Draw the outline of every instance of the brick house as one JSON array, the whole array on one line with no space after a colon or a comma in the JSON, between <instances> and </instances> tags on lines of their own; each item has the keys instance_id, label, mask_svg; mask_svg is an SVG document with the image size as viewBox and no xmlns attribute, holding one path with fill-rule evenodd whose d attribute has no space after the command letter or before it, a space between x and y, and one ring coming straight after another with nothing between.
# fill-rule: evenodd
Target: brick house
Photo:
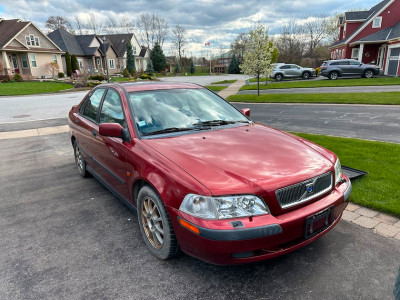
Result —
<instances>
[{"instance_id":1,"label":"brick house","mask_svg":"<svg viewBox=\"0 0 400 300\"><path fill-rule=\"evenodd\" d=\"M48 78L53 76L52 72L47 65L54 62L57 63L61 72L63 69L63 64L61 56L65 53L31 22L25 22L18 19L6 20L0 18L0 62L4 69L0 74L1 77L12 76L18 73L25 79L42 78Z\"/></svg>"},{"instance_id":2,"label":"brick house","mask_svg":"<svg viewBox=\"0 0 400 300\"><path fill-rule=\"evenodd\" d=\"M338 40L329 47L332 60L333 59L352 58L364 63L376 64L384 75L395 76L400 75L400 68L399 64L400 58L400 0L384 0L379 3L367 11L345 12L343 16L339 17L338 24L339 31Z\"/></svg>"}]
</instances>

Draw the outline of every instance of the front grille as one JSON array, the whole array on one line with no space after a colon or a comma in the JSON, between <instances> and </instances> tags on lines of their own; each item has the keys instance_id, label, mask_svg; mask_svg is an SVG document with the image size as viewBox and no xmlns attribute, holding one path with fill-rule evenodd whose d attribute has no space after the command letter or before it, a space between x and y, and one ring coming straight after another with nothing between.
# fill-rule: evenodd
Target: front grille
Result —
<instances>
[{"instance_id":1,"label":"front grille","mask_svg":"<svg viewBox=\"0 0 400 300\"><path fill-rule=\"evenodd\" d=\"M321 175L307 180L302 182L279 189L275 193L278 201L282 209L297 205L304 202L309 201L319 196L328 192L332 189L332 172L328 172Z\"/></svg>"}]
</instances>

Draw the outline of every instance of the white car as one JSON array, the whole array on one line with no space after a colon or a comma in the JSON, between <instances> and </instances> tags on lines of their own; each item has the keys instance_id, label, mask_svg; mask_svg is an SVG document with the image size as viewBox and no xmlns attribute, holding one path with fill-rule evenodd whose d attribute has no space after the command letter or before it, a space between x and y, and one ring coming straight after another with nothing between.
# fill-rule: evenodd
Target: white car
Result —
<instances>
[{"instance_id":1,"label":"white car","mask_svg":"<svg viewBox=\"0 0 400 300\"><path fill-rule=\"evenodd\" d=\"M277 63L279 64L275 64L274 68L270 76L270 77L275 79L276 81L280 81L284 78L293 78L300 77L298 78L308 79L311 77L315 77L316 73L315 69L311 68L304 68L295 64L287 64Z\"/></svg>"}]
</instances>

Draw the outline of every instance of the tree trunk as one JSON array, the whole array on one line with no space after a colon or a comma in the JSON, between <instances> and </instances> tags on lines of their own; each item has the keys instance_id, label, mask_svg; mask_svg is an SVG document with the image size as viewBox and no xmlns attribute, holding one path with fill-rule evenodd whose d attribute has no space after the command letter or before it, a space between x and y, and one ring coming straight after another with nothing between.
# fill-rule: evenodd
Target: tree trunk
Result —
<instances>
[{"instance_id":1,"label":"tree trunk","mask_svg":"<svg viewBox=\"0 0 400 300\"><path fill-rule=\"evenodd\" d=\"M258 96L260 96L260 85L259 87L260 76L258 72L257 77L257 84Z\"/></svg>"}]
</instances>

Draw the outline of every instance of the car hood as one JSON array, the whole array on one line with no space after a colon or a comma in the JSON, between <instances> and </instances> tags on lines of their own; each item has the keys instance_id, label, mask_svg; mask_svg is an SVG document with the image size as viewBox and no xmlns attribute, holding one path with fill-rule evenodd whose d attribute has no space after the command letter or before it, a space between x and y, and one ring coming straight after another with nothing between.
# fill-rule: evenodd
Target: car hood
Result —
<instances>
[{"instance_id":1,"label":"car hood","mask_svg":"<svg viewBox=\"0 0 400 300\"><path fill-rule=\"evenodd\" d=\"M314 144L307 145L302 139L298 139L280 131L263 125L256 124L252 125L206 131L165 138L147 139L143 141L148 145L188 173L209 189L213 195L218 195L252 193L262 190L272 190L311 178L332 169L334 157L332 153ZM322 151L326 151L326 155L321 155Z\"/></svg>"}]
</instances>

